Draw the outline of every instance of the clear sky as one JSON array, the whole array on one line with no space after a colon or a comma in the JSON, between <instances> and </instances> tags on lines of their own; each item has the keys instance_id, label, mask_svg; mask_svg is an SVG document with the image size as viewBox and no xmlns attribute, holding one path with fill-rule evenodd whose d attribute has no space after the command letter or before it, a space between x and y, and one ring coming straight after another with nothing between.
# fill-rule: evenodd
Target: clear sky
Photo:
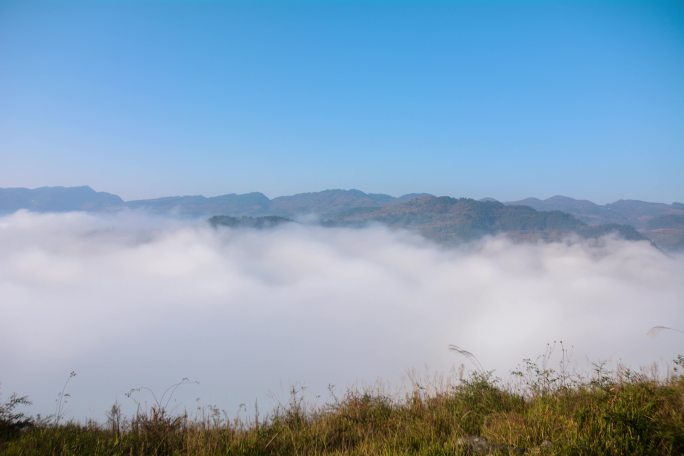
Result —
<instances>
[{"instance_id":1,"label":"clear sky","mask_svg":"<svg viewBox=\"0 0 684 456\"><path fill-rule=\"evenodd\" d=\"M684 200L684 1L452 1L280 1L276 2L164 1L0 1L0 186L88 185L129 199L180 194L214 194L261 191L271 196L332 188L351 188L394 194L418 192L510 200L530 196L544 197L561 194L603 202L626 198L668 202Z\"/></svg>"}]
</instances>

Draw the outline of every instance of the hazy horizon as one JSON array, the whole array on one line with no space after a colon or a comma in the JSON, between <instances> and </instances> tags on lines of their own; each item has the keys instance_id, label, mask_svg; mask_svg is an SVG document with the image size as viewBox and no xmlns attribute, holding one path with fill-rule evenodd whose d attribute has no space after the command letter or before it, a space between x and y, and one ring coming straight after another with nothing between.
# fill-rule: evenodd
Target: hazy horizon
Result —
<instances>
[{"instance_id":1,"label":"hazy horizon","mask_svg":"<svg viewBox=\"0 0 684 456\"><path fill-rule=\"evenodd\" d=\"M556 193L552 193L540 196L538 195L529 195L519 198L506 197L504 198L497 198L490 195L480 196L461 195L451 194L435 194L421 190L417 190L400 193L391 194L383 191L373 192L360 188L323 188L294 193L282 194L268 194L257 189L244 192L225 191L220 193L212 194L206 194L194 193L182 194L176 193L153 195L142 197L130 198L126 198L120 193L96 187L86 184L69 186L61 185L42 185L34 187L19 186L17 187L0 187L1 188L24 188L32 190L42 188L53 188L88 187L97 192L102 192L112 194L120 197L126 202L141 200L154 199L169 197L187 197L200 196L209 198L233 194L240 195L254 193L260 193L272 200L281 197L309 193L315 193L332 190L353 191L357 190L367 194L384 194L394 197L398 197L411 194L417 194L424 193L439 197L444 196L455 198L469 198L477 200L492 198L500 202L508 202L517 201L529 198L536 198L541 200L545 200L554 197L566 197L578 200L586 200L601 205L612 203L621 200L631 200L667 204L680 203L684 200L665 200L661 201L650 200L634 197L624 197L613 200L601 200L589 198L579 198L572 195L568 195Z\"/></svg>"}]
</instances>

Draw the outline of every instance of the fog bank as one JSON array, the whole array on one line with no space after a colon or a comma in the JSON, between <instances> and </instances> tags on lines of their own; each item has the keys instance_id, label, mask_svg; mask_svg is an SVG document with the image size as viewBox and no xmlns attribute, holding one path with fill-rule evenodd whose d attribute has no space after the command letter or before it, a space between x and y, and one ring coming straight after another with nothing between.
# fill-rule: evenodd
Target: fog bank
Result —
<instances>
[{"instance_id":1,"label":"fog bank","mask_svg":"<svg viewBox=\"0 0 684 456\"><path fill-rule=\"evenodd\" d=\"M333 383L337 388L374 383L378 379L399 383L412 368L442 372L466 361L447 349L454 343L475 353L484 367L504 376L524 358L542 353L547 342L562 340L573 347L577 368L584 369L589 361L619 360L635 367L668 360L684 350L684 335L665 332L650 338L645 333L655 324L684 328L684 258L666 256L645 242L627 242L609 238L596 242L513 244L501 236L461 248L446 249L412 234L375 227L363 229L335 229L293 224L263 231L212 229L206 224L127 213L97 216L80 213L40 214L22 212L0 218L0 378L2 398L14 391L34 399L33 412L53 413L56 396L71 369L78 373L70 385L71 401L65 408L66 416L100 418L115 399L127 404L126 390L143 384L158 391L185 376L201 382L178 393L179 408L212 403L234 414L240 403L252 404L256 398L265 407L285 398L289 385L307 385L315 394Z\"/></svg>"}]
</instances>

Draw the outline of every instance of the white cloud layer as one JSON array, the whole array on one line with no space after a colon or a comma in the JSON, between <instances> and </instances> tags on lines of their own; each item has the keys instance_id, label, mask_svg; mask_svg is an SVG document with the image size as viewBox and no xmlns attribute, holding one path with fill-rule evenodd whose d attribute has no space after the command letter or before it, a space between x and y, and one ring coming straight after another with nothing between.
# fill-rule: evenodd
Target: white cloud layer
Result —
<instances>
[{"instance_id":1,"label":"white cloud layer","mask_svg":"<svg viewBox=\"0 0 684 456\"><path fill-rule=\"evenodd\" d=\"M587 360L620 360L635 367L668 360L684 350L684 336L671 332L650 339L645 333L655 324L684 328L684 259L666 256L648 244L607 239L591 243L515 244L498 237L461 249L446 249L410 234L377 227L360 230L294 225L268 231L214 230L202 223L156 218L134 213L100 216L79 213L43 215L22 212L0 218L0 380L4 397L13 390L34 399L33 411L52 413L55 399L70 369L79 372L69 389L73 397L65 410L68 416L100 418L115 399L125 403L124 393L133 386L146 385L158 391L185 376L201 381L178 395L192 409L196 395L233 413L239 402L272 404L274 395L281 400L291 384L306 384L314 391L324 391L327 385L372 384L379 378L396 383L412 368L444 371L464 361L446 348L454 343L475 353L485 367L505 376L520 360L543 352L546 343L559 339L574 347L574 359L583 367Z\"/></svg>"}]
</instances>

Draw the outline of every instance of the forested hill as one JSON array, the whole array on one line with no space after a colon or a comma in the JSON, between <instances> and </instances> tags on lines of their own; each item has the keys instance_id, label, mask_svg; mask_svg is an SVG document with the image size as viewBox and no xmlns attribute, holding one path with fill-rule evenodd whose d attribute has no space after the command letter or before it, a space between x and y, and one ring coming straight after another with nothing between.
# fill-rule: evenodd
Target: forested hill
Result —
<instances>
[{"instance_id":1,"label":"forested hill","mask_svg":"<svg viewBox=\"0 0 684 456\"><path fill-rule=\"evenodd\" d=\"M377 222L393 227L415 229L426 237L437 241L448 242L477 239L483 236L504 233L518 240L556 240L571 234L583 237L596 237L606 234L612 233L629 240L643 240L647 238L628 225L619 225L615 224L591 226L566 213L559 211L539 211L526 206L508 206L496 201L480 201L464 198L421 196L400 204L396 204L377 209L357 211L331 219L330 222L342 225L356 225Z\"/></svg>"},{"instance_id":2,"label":"forested hill","mask_svg":"<svg viewBox=\"0 0 684 456\"><path fill-rule=\"evenodd\" d=\"M621 200L604 205L600 205L587 200L578 200L564 196L555 196L544 200L532 198L505 203L509 205L525 205L541 211L559 210L567 213L590 225L620 224L632 226L645 236L651 239L662 248L669 250L684 250L684 204L676 203L669 204L648 202L633 200Z\"/></svg>"}]
</instances>

